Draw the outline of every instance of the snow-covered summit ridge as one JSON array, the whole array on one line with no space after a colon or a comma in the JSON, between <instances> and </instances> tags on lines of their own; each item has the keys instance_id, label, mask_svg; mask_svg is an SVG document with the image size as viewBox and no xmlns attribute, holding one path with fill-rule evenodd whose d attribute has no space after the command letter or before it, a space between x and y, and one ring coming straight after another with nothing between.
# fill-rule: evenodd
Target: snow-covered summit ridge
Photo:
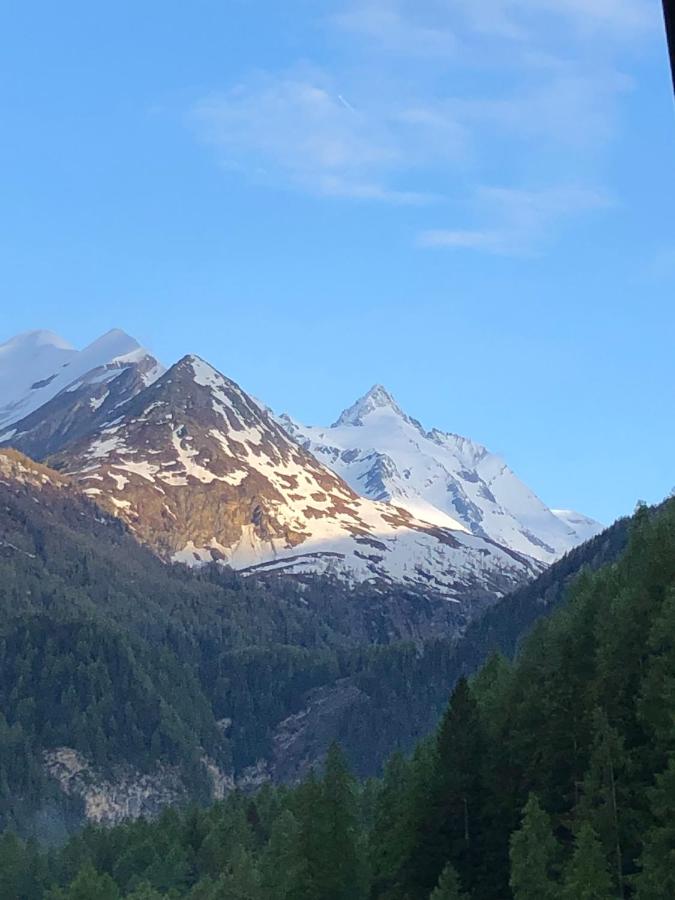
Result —
<instances>
[{"instance_id":1,"label":"snow-covered summit ridge","mask_svg":"<svg viewBox=\"0 0 675 900\"><path fill-rule=\"evenodd\" d=\"M6 409L16 403L37 384L69 364L78 352L67 342L50 331L31 331L16 336L0 345L0 423L6 420Z\"/></svg>"},{"instance_id":2,"label":"snow-covered summit ridge","mask_svg":"<svg viewBox=\"0 0 675 900\"><path fill-rule=\"evenodd\" d=\"M0 446L12 447L37 460L44 460L81 436L96 430L131 398L151 384L163 373L164 367L132 337L116 328L101 336L80 351L58 336L48 331L30 332L12 339L0 347Z\"/></svg>"},{"instance_id":3,"label":"snow-covered summit ridge","mask_svg":"<svg viewBox=\"0 0 675 900\"><path fill-rule=\"evenodd\" d=\"M285 415L278 420L295 439L348 482L360 494L377 500L392 502L421 519L443 527L457 527L458 522L471 533L491 539L511 549L549 563L602 529L599 523L577 514L559 515L550 510L512 471L501 458L483 446L463 436L434 429L427 432L418 421L405 413L389 391L378 384L347 410L328 428L303 426Z\"/></svg>"}]
</instances>

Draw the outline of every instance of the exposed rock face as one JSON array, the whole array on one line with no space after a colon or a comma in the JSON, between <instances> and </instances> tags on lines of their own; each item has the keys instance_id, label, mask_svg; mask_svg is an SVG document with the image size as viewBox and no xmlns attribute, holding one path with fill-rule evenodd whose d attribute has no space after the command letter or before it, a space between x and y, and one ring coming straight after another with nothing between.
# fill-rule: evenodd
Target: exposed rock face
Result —
<instances>
[{"instance_id":1,"label":"exposed rock face","mask_svg":"<svg viewBox=\"0 0 675 900\"><path fill-rule=\"evenodd\" d=\"M49 461L71 475L90 496L126 521L138 537L167 559L192 564L216 560L250 571L327 572L355 581L385 580L436 590L459 602L485 600L502 594L541 570L533 560L463 530L439 527L417 519L408 511L361 497L340 478L290 438L283 428L234 383L195 356L186 357L125 405L117 416Z\"/></svg>"},{"instance_id":2,"label":"exposed rock face","mask_svg":"<svg viewBox=\"0 0 675 900\"><path fill-rule=\"evenodd\" d=\"M92 767L81 754L70 748L63 747L44 752L45 770L58 782L61 789L66 795L81 798L84 804L85 818L91 823L113 825L128 819L156 816L164 807L174 804L184 798L185 794L179 773L174 769L158 767L155 774L143 774L125 766L119 766L112 779L103 775Z\"/></svg>"},{"instance_id":3,"label":"exposed rock face","mask_svg":"<svg viewBox=\"0 0 675 900\"><path fill-rule=\"evenodd\" d=\"M16 487L23 485L39 491L47 486L62 489L70 487L72 483L70 479L50 468L32 460L20 452L10 449L0 450L0 479L4 484Z\"/></svg>"},{"instance_id":4,"label":"exposed rock face","mask_svg":"<svg viewBox=\"0 0 675 900\"><path fill-rule=\"evenodd\" d=\"M336 733L336 725L358 707L368 707L369 698L355 685L346 679L329 686L317 688L306 696L306 706L297 713L288 717L278 725L275 731L272 757L268 765L276 781L293 782L301 780L323 759Z\"/></svg>"}]
</instances>

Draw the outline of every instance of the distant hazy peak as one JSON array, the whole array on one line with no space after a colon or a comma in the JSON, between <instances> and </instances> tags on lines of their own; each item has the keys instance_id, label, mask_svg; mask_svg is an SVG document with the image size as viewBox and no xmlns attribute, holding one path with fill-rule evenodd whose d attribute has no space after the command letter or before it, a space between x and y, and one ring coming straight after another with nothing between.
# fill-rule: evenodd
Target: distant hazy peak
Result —
<instances>
[{"instance_id":1,"label":"distant hazy peak","mask_svg":"<svg viewBox=\"0 0 675 900\"><path fill-rule=\"evenodd\" d=\"M110 356L121 356L142 348L137 340L125 332L119 329L111 329L93 341L82 350L82 353L94 351L100 351Z\"/></svg>"},{"instance_id":2,"label":"distant hazy peak","mask_svg":"<svg viewBox=\"0 0 675 900\"><path fill-rule=\"evenodd\" d=\"M71 344L52 331L46 330L32 330L18 334L0 345L0 355L22 349L30 350L31 348L48 347L52 347L58 350L62 350L71 351L75 349Z\"/></svg>"},{"instance_id":3,"label":"distant hazy peak","mask_svg":"<svg viewBox=\"0 0 675 900\"><path fill-rule=\"evenodd\" d=\"M580 541L589 540L604 529L604 526L596 520L586 515L570 509L552 509L551 512L561 521L566 525L578 536Z\"/></svg>"},{"instance_id":4,"label":"distant hazy peak","mask_svg":"<svg viewBox=\"0 0 675 900\"><path fill-rule=\"evenodd\" d=\"M96 386L110 383L123 372L132 369L139 375L139 383L135 388L124 382L125 394L150 383L162 374L164 368L132 337L120 329L112 329L96 339L82 350L77 350L55 333L47 330L36 330L17 335L0 345L0 442L20 441L27 432L21 429L9 431L10 426L17 425L66 392L77 406L78 391L86 384L90 393L88 397L94 413L112 393ZM32 422L26 426L30 431L37 423ZM29 452L28 446L21 446L24 451ZM115 400L121 403L122 393ZM37 451L31 443L30 452Z\"/></svg>"}]
</instances>

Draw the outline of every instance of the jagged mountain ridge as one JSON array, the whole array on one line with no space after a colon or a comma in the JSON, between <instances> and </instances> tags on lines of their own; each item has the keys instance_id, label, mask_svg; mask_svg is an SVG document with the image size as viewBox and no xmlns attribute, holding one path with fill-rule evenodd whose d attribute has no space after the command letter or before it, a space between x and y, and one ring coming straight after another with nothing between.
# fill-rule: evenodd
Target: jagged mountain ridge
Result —
<instances>
[{"instance_id":1,"label":"jagged mountain ridge","mask_svg":"<svg viewBox=\"0 0 675 900\"><path fill-rule=\"evenodd\" d=\"M450 529L419 521L406 510L360 497L338 476L300 446L242 389L196 356L187 356L125 405L118 416L49 460L81 483L87 494L125 520L137 536L167 559L192 564L217 560L251 572L282 571L295 574L330 574L356 582L387 581L434 590L477 610L542 569L532 560L458 528Z\"/></svg>"},{"instance_id":2,"label":"jagged mountain ridge","mask_svg":"<svg viewBox=\"0 0 675 900\"><path fill-rule=\"evenodd\" d=\"M11 446L36 459L41 459L60 450L70 442L100 426L112 413L163 373L164 367L134 339L122 331L114 328L80 351L49 331L35 331L20 335L0 345L0 446Z\"/></svg>"},{"instance_id":3,"label":"jagged mountain ridge","mask_svg":"<svg viewBox=\"0 0 675 900\"><path fill-rule=\"evenodd\" d=\"M383 386L377 385L343 413L330 428L303 426L285 413L278 420L295 439L348 482L358 493L376 500L391 502L406 509L419 518L443 527L456 528L458 523L472 533L487 538L549 564L572 548L602 530L602 526L585 516L566 510L551 511L509 468L501 458L469 439L437 430L426 431L418 421L406 414Z\"/></svg>"},{"instance_id":4,"label":"jagged mountain ridge","mask_svg":"<svg viewBox=\"0 0 675 900\"><path fill-rule=\"evenodd\" d=\"M329 429L307 428L284 416L276 420L292 438L351 487L354 494L403 509L428 532L451 533L451 545L463 531L547 564L598 531L599 524L568 510L549 510L493 453L464 437L428 430L402 410L386 389L378 385L343 413ZM50 332L29 332L0 345L0 446L12 446L37 459L70 454L125 413L135 397L153 384L165 369L132 338L115 329L79 352ZM360 535L347 528L347 545L342 545L345 522L333 522L329 529L327 510L314 510L312 528L288 515L284 526L270 529L261 510L245 510L260 522L235 520L232 531L239 531L235 543L222 544L211 534L184 535L183 546L173 546L175 535L160 539L163 554L171 544L171 557L191 562L218 556L241 568L255 565L305 571L326 570L333 551L333 568L344 571L347 556L361 578L383 576L372 558L382 551L382 520L377 514ZM442 587L434 580L439 561L430 562L430 547L420 546L418 527L398 536L396 552L387 552L387 567L394 579L410 580L409 559L421 556L427 559L423 567L432 586ZM317 501L294 493L291 488L296 472L285 469L286 505ZM384 517L385 536L401 516L389 509ZM216 480L190 467L195 484ZM301 558L288 560L294 546L302 546ZM171 438L179 468L183 452ZM127 497L117 497L117 512L122 514ZM372 542L352 553L354 540ZM281 456L273 454L266 471L278 464ZM270 436L270 447L281 440L278 434ZM399 552L406 542L416 545ZM213 444L213 434L204 439ZM148 529L158 532L157 523Z\"/></svg>"}]
</instances>

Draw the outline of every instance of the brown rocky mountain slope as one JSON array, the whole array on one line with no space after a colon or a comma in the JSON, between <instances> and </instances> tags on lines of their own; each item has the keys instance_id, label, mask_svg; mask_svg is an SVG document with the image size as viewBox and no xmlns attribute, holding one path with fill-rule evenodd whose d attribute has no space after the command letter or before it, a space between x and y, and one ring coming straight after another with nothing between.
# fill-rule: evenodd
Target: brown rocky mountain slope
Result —
<instances>
[{"instance_id":1,"label":"brown rocky mountain slope","mask_svg":"<svg viewBox=\"0 0 675 900\"><path fill-rule=\"evenodd\" d=\"M156 381L130 400L96 432L85 436L50 459L50 464L72 476L91 497L126 521L137 536L166 559L190 564L218 560L247 571L333 574L353 582L382 581L431 588L460 603L468 601L480 607L538 573L542 567L531 559L461 530L444 529L419 520L405 510L358 496L344 481L302 448L242 389L196 356L186 356Z\"/></svg>"}]
</instances>

